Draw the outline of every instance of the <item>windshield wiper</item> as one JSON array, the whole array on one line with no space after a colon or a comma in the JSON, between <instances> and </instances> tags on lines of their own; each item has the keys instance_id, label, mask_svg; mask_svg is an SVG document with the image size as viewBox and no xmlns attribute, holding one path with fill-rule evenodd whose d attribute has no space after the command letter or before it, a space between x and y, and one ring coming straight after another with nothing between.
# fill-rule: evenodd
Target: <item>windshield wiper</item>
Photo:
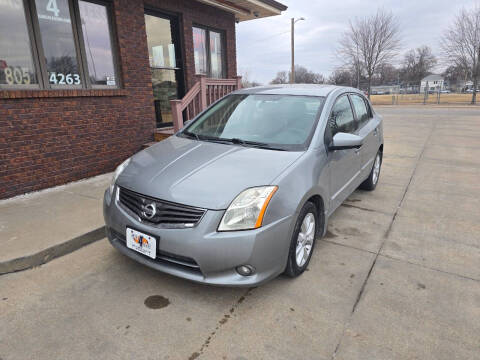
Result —
<instances>
[{"instance_id":1,"label":"windshield wiper","mask_svg":"<svg viewBox=\"0 0 480 360\"><path fill-rule=\"evenodd\" d=\"M249 146L257 148L273 150L280 151L287 151L283 148L277 147L271 145L271 144L260 142L250 141L237 138L232 138L230 139L225 139L235 144L239 144L245 146Z\"/></svg>"},{"instance_id":2,"label":"windshield wiper","mask_svg":"<svg viewBox=\"0 0 480 360\"><path fill-rule=\"evenodd\" d=\"M193 138L197 140L198 141L200 140L199 136L197 134L187 131L183 131L185 132L181 133L190 138Z\"/></svg>"},{"instance_id":3,"label":"windshield wiper","mask_svg":"<svg viewBox=\"0 0 480 360\"><path fill-rule=\"evenodd\" d=\"M286 149L278 147L273 146L267 143L251 141L241 139L237 138L223 138L193 133L194 132L185 131L181 133L190 138L194 138L198 141L207 141L221 143L228 143L239 144L239 145L271 150L282 151L286 151Z\"/></svg>"},{"instance_id":4,"label":"windshield wiper","mask_svg":"<svg viewBox=\"0 0 480 360\"><path fill-rule=\"evenodd\" d=\"M182 134L186 135L187 137L196 139L198 141L205 141L221 143L231 143L230 139L226 139L217 137L200 134L192 133L194 132L184 131Z\"/></svg>"}]
</instances>

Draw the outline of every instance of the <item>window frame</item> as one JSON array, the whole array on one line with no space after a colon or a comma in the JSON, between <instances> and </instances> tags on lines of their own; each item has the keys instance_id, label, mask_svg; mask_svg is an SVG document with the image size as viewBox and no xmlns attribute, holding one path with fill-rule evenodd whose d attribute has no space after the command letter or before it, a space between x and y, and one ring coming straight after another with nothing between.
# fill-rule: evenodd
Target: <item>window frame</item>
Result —
<instances>
[{"instance_id":1,"label":"window frame","mask_svg":"<svg viewBox=\"0 0 480 360\"><path fill-rule=\"evenodd\" d=\"M363 128L367 123L373 116L372 115L371 109L368 103L365 98L365 97L360 94L356 93L349 93L348 96L349 96L353 112L354 112L355 121L357 122L357 131ZM365 121L361 122L356 111L355 106L352 99L352 96L358 96L364 102L368 117Z\"/></svg>"},{"instance_id":2,"label":"window frame","mask_svg":"<svg viewBox=\"0 0 480 360\"><path fill-rule=\"evenodd\" d=\"M76 90L109 89L114 90L122 88L123 85L119 60L119 48L117 40L116 27L114 21L112 4L110 1L96 0L81 0L83 1L103 6L105 6L106 10L113 64L114 68L116 85L114 86L92 84L89 76L88 67L80 14L79 4L79 0L67 0L70 13L70 25L72 29L73 40L76 53L81 84L77 85L73 84L50 84L46 62L35 0L22 0L28 35L30 42L30 47L33 64L37 78L38 84L23 85L25 84L16 85L0 84L0 90Z\"/></svg>"},{"instance_id":3,"label":"window frame","mask_svg":"<svg viewBox=\"0 0 480 360\"><path fill-rule=\"evenodd\" d=\"M114 39L117 39L116 28L113 16L113 7L111 1L95 0L80 0L82 1L99 5L104 6L106 10L108 30L109 29L110 44L112 55L112 59L116 85L115 86L92 84L89 75L87 55L85 47L83 31L81 25L81 17L79 5L79 0L69 0L69 2L73 3L74 10L75 24L76 25L74 33L77 33L78 39L80 46L80 50L84 72L86 79L85 83L87 89L117 89L122 88L122 83L120 74L119 53L119 47L117 41Z\"/></svg>"},{"instance_id":4,"label":"window frame","mask_svg":"<svg viewBox=\"0 0 480 360\"><path fill-rule=\"evenodd\" d=\"M226 37L225 30L220 29L195 23L192 26L192 37L193 35L193 28L197 28L205 30L206 36L206 43L207 69L207 73L203 74L197 73L196 67L194 70L196 75L204 75L210 78L212 74L211 63L210 35L210 32L215 32L220 34L220 39L222 47L221 52L222 62L221 60L222 66L222 73L220 79L226 78L227 74L227 64L226 53L227 55L226 46ZM193 46L193 40L192 43Z\"/></svg>"},{"instance_id":5,"label":"window frame","mask_svg":"<svg viewBox=\"0 0 480 360\"><path fill-rule=\"evenodd\" d=\"M346 92L337 96L330 110L329 115L327 119L327 121L324 138L327 136L327 132L330 132L329 121L332 115L335 106L339 100L341 98L345 96L349 102L353 117L353 121L355 125L355 129L353 132L349 132L349 133L354 134L358 132L359 128L358 123L351 99L350 98L350 93ZM333 139L334 134L330 134L330 138L329 141L330 143Z\"/></svg>"},{"instance_id":6,"label":"window frame","mask_svg":"<svg viewBox=\"0 0 480 360\"><path fill-rule=\"evenodd\" d=\"M38 51L38 47L35 41L32 21L33 17L31 12L29 0L21 0L23 7L25 22L27 29L27 33L29 38L29 42L30 54L32 62L37 79L38 84L17 84L13 85L5 84L0 84L0 90L39 90L43 89L43 74L41 73L40 58Z\"/></svg>"}]
</instances>

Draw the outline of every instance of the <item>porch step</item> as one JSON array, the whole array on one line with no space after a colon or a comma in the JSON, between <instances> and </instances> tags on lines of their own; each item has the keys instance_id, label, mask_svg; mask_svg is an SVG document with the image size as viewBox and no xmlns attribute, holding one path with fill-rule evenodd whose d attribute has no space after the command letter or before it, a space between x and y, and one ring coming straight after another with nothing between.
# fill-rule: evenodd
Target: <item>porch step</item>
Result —
<instances>
[{"instance_id":1,"label":"porch step","mask_svg":"<svg viewBox=\"0 0 480 360\"><path fill-rule=\"evenodd\" d=\"M143 150L157 143L156 141L152 141L154 142L149 142L142 145L142 150Z\"/></svg>"},{"instance_id":2,"label":"porch step","mask_svg":"<svg viewBox=\"0 0 480 360\"><path fill-rule=\"evenodd\" d=\"M174 130L173 127L170 127L166 128L157 128L154 133L154 137L155 141L161 141L165 139L174 134Z\"/></svg>"}]
</instances>

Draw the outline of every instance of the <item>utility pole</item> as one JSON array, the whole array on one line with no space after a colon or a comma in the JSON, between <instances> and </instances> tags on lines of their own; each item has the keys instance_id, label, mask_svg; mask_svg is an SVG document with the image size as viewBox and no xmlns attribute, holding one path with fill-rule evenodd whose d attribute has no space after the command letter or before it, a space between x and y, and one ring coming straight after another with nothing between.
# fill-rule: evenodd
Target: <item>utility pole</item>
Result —
<instances>
[{"instance_id":1,"label":"utility pole","mask_svg":"<svg viewBox=\"0 0 480 360\"><path fill-rule=\"evenodd\" d=\"M291 84L295 83L295 69L294 50L294 31L295 23L302 20L306 19L302 17L300 18L295 20L295 18L291 18L291 67L290 82Z\"/></svg>"},{"instance_id":2,"label":"utility pole","mask_svg":"<svg viewBox=\"0 0 480 360\"><path fill-rule=\"evenodd\" d=\"M290 83L293 84L294 84L295 80L294 57L294 30L295 22L294 18L291 18L291 66Z\"/></svg>"}]
</instances>

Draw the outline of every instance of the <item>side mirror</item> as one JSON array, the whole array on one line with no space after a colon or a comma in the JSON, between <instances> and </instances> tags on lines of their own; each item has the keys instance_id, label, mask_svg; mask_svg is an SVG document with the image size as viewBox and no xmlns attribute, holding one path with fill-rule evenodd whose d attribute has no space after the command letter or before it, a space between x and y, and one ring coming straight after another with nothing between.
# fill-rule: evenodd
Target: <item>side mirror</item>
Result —
<instances>
[{"instance_id":1,"label":"side mirror","mask_svg":"<svg viewBox=\"0 0 480 360\"><path fill-rule=\"evenodd\" d=\"M185 127L189 125L193 120L194 119L190 119L190 120L185 121L183 125Z\"/></svg>"},{"instance_id":2,"label":"side mirror","mask_svg":"<svg viewBox=\"0 0 480 360\"><path fill-rule=\"evenodd\" d=\"M335 134L332 141L331 145L329 146L329 150L336 150L353 149L360 148L363 143L363 138L357 135L346 133L338 132L340 133Z\"/></svg>"}]
</instances>

